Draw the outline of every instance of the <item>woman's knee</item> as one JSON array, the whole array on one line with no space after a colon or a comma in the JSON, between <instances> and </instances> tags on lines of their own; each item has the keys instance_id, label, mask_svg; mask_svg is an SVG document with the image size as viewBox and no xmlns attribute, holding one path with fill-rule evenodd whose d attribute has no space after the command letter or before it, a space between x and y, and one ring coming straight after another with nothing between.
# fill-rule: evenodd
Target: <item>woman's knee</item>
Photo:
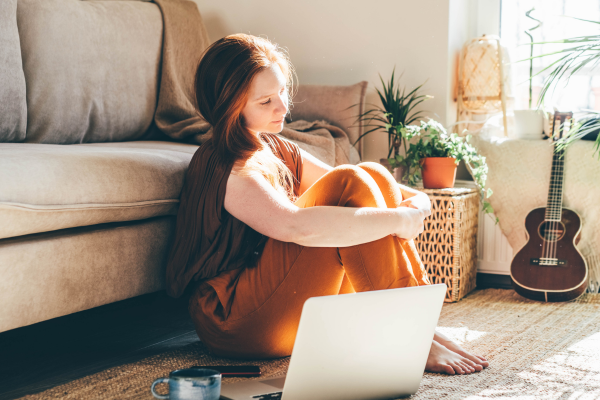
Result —
<instances>
[{"instance_id":1,"label":"woman's knee","mask_svg":"<svg viewBox=\"0 0 600 400\"><path fill-rule=\"evenodd\" d=\"M382 181L386 181L394 184L398 184L393 176L386 167L379 163L371 162L362 162L356 166L364 170L372 176L378 184Z\"/></svg>"},{"instance_id":2,"label":"woman's knee","mask_svg":"<svg viewBox=\"0 0 600 400\"><path fill-rule=\"evenodd\" d=\"M347 199L340 199L345 206L352 207L375 207L386 208L386 203L377 182L369 172L360 166L348 164L344 164L336 167L329 173L333 181L341 185L341 196Z\"/></svg>"},{"instance_id":3,"label":"woman's knee","mask_svg":"<svg viewBox=\"0 0 600 400\"><path fill-rule=\"evenodd\" d=\"M403 200L402 195L397 182L389 170L379 163L371 162L364 162L357 165L362 169L366 171L375 181L383 195L388 208L395 208L399 206Z\"/></svg>"}]
</instances>

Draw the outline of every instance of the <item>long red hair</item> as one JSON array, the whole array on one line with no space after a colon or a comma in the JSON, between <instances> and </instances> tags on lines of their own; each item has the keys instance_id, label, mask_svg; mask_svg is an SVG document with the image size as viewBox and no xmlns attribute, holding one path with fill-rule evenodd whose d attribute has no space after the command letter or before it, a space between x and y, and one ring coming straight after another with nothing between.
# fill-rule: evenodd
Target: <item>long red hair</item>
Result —
<instances>
[{"instance_id":1,"label":"long red hair","mask_svg":"<svg viewBox=\"0 0 600 400\"><path fill-rule=\"evenodd\" d=\"M250 84L257 74L272 65L278 65L286 78L288 94L291 100L295 74L294 69L285 51L267 39L245 34L235 34L219 39L206 49L198 67L195 78L195 86L197 105L200 113L213 127L212 143L220 157L228 163L233 163L240 160L244 163L243 175L248 175L258 171L278 190L293 200L293 175L283 162L270 151L266 143L246 129L243 122L242 111L247 101Z\"/></svg>"}]
</instances>

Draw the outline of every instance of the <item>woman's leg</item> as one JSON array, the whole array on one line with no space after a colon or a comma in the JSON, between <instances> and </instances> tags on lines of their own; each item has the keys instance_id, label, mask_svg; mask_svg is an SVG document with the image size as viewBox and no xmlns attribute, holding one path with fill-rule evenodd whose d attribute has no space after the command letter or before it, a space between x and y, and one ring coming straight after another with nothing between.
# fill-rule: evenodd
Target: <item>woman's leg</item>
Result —
<instances>
[{"instance_id":1,"label":"woman's leg","mask_svg":"<svg viewBox=\"0 0 600 400\"><path fill-rule=\"evenodd\" d=\"M462 365L461 371L467 372L475 370L479 371L488 366L489 364L486 359L480 356L472 354L466 351L459 345L440 333L436 333L432 347L432 353L429 358L427 368L431 371L453 373L454 369L453 365ZM380 164L367 162L358 165L370 174L376 182L382 193L386 202L387 208L398 207L402 201L402 195L395 180L387 170ZM419 279L421 284L425 283L429 283L424 265L422 264L413 240L408 240L397 238L401 244L408 258L413 269L413 274ZM448 349L470 360L474 365L468 363L447 352Z\"/></svg>"},{"instance_id":2,"label":"woman's leg","mask_svg":"<svg viewBox=\"0 0 600 400\"><path fill-rule=\"evenodd\" d=\"M402 195L397 183L394 178L388 170L380 164L372 162L359 163L358 166L368 172L375 181L383 195L387 208L398 208L403 200ZM419 285L430 284L425 267L421 260L413 239L408 240L395 237L399 242L409 260L409 265L412 266L413 273L419 282Z\"/></svg>"},{"instance_id":3,"label":"woman's leg","mask_svg":"<svg viewBox=\"0 0 600 400\"><path fill-rule=\"evenodd\" d=\"M307 247L272 239L268 240L257 266L223 274L202 285L190 301L190 309L199 335L215 354L238 357L281 357L291 354L303 305L309 297L373 290L411 286L428 283L421 264L415 268L397 237L389 235L381 239L356 246L336 248L326 247ZM389 199L394 193L383 193L376 180L371 174L375 168L369 168L369 162L359 166L345 165L337 167L322 177L297 200L296 204L300 207L320 206L375 207L385 208ZM415 276L414 270L422 272Z\"/></svg>"}]
</instances>

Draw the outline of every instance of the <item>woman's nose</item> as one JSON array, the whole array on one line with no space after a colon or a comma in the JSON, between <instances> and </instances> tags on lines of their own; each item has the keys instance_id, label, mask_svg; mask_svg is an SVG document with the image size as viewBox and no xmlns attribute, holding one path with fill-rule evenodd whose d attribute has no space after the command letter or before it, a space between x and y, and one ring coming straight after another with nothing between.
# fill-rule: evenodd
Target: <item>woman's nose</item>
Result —
<instances>
[{"instance_id":1,"label":"woman's nose","mask_svg":"<svg viewBox=\"0 0 600 400\"><path fill-rule=\"evenodd\" d=\"M277 99L275 111L278 115L287 113L288 103L288 99L287 94L285 94L277 97Z\"/></svg>"}]
</instances>

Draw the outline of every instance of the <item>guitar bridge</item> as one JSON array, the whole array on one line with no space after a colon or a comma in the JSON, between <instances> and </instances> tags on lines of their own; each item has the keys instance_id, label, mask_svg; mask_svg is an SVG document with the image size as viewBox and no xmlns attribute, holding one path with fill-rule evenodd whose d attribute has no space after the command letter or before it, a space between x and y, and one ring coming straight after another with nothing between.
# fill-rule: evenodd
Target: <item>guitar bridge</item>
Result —
<instances>
[{"instance_id":1,"label":"guitar bridge","mask_svg":"<svg viewBox=\"0 0 600 400\"><path fill-rule=\"evenodd\" d=\"M567 264L567 260L565 259L549 258L531 258L530 260L530 264L532 265L549 266L566 266Z\"/></svg>"}]
</instances>

